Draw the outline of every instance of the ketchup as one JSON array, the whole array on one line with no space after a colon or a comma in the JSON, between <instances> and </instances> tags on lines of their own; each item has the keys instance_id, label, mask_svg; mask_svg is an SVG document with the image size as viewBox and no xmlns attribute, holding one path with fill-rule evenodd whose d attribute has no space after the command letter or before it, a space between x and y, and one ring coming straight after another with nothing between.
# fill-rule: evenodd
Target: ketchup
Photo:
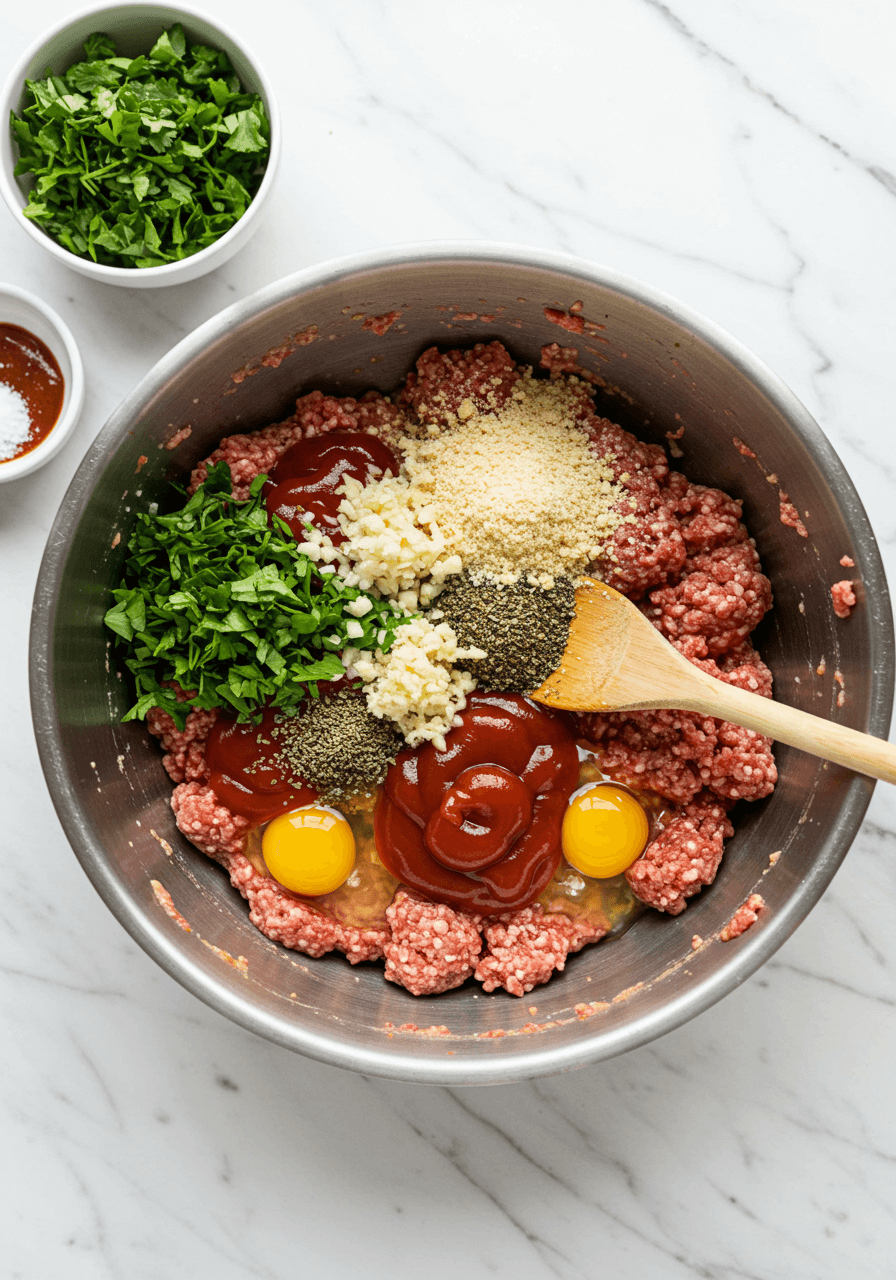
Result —
<instances>
[{"instance_id":1,"label":"ketchup","mask_svg":"<svg viewBox=\"0 0 896 1280\"><path fill-rule=\"evenodd\" d=\"M366 484L374 471L398 473L399 464L391 449L381 440L365 433L335 432L300 440L283 453L272 470L264 489L266 505L270 514L277 514L285 521L298 541L305 540L303 513L310 512L313 523L338 546L345 540L336 518L341 497L336 491L348 475Z\"/></svg>"},{"instance_id":2,"label":"ketchup","mask_svg":"<svg viewBox=\"0 0 896 1280\"><path fill-rule=\"evenodd\" d=\"M9 398L12 404L19 404L18 412L14 415L10 406L10 422L0 421L0 461L8 461L30 452L46 438L58 420L64 400L64 379L58 363L50 349L30 331L18 325L2 323L0 327L0 384L4 384L12 394Z\"/></svg>"},{"instance_id":3,"label":"ketchup","mask_svg":"<svg viewBox=\"0 0 896 1280\"><path fill-rule=\"evenodd\" d=\"M261 724L257 726L241 723L219 714L209 734L206 747L206 761L210 769L209 784L222 804L232 812L247 819L254 824L263 823L282 813L313 803L318 795L312 788L285 780L279 767L274 761L276 747L271 735L275 720L275 710L269 707L265 709Z\"/></svg>"},{"instance_id":4,"label":"ketchup","mask_svg":"<svg viewBox=\"0 0 896 1280\"><path fill-rule=\"evenodd\" d=\"M536 899L553 876L561 857L560 830L568 799L578 784L579 762L574 736L559 716L515 694L490 695L473 693L441 753L429 744L418 750L401 752L388 773L375 815L376 849L383 864L400 881L431 899L485 916L520 909Z\"/></svg>"}]
</instances>

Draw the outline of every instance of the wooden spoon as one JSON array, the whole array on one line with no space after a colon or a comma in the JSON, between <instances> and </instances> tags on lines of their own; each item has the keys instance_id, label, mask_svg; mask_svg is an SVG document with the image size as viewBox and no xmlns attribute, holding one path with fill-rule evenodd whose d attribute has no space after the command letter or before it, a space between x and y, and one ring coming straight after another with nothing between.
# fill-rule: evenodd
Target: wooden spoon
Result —
<instances>
[{"instance_id":1,"label":"wooden spoon","mask_svg":"<svg viewBox=\"0 0 896 1280\"><path fill-rule=\"evenodd\" d=\"M586 579L576 592L576 611L560 666L531 696L537 701L559 709L600 712L668 708L693 711L737 724L822 758L885 781L896 782L896 745L719 681L688 661L660 634L631 601L617 591L593 579Z\"/></svg>"}]
</instances>

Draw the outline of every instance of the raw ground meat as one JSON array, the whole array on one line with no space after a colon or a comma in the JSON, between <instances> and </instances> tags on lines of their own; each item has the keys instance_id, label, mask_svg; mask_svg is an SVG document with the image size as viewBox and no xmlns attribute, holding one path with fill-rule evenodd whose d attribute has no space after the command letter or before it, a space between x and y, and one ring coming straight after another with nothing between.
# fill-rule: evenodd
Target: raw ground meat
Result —
<instances>
[{"instance_id":1,"label":"raw ground meat","mask_svg":"<svg viewBox=\"0 0 896 1280\"><path fill-rule=\"evenodd\" d=\"M856 597L851 580L843 580L834 584L831 588L831 593L834 611L837 617L844 619L849 617L856 602Z\"/></svg>"},{"instance_id":2,"label":"raw ground meat","mask_svg":"<svg viewBox=\"0 0 896 1280\"><path fill-rule=\"evenodd\" d=\"M666 710L612 713L585 713L578 717L581 736L601 748L601 768L608 775L639 789L651 790L678 805L686 805L702 787L696 762L711 760L716 741L716 721L695 713Z\"/></svg>"},{"instance_id":3,"label":"raw ground meat","mask_svg":"<svg viewBox=\"0 0 896 1280\"><path fill-rule=\"evenodd\" d=\"M750 642L748 639L727 653L717 662L719 678L748 691L757 693L771 699L773 683L771 671L763 661Z\"/></svg>"},{"instance_id":4,"label":"raw ground meat","mask_svg":"<svg viewBox=\"0 0 896 1280\"><path fill-rule=\"evenodd\" d=\"M583 369L579 362L579 356L578 349L573 347L563 347L557 342L543 346L540 353L540 366L548 372L553 379L566 375L583 379L588 383L593 383L595 379L594 375Z\"/></svg>"},{"instance_id":5,"label":"raw ground meat","mask_svg":"<svg viewBox=\"0 0 896 1280\"><path fill-rule=\"evenodd\" d=\"M705 885L712 883L722 857L724 840L733 834L733 827L727 817L727 804L708 791L704 791L648 845L643 854L624 874L637 898L659 910L677 915L684 909L687 899Z\"/></svg>"},{"instance_id":6,"label":"raw ground meat","mask_svg":"<svg viewBox=\"0 0 896 1280\"><path fill-rule=\"evenodd\" d=\"M498 410L507 402L520 375L515 363L501 343L493 342L488 344L479 343L470 350L452 350L442 353L435 347L430 348L417 360L415 370L408 375L404 389L398 397L399 404L408 404L423 423L447 424L456 414L463 401L469 398L479 411Z\"/></svg>"},{"instance_id":7,"label":"raw ground meat","mask_svg":"<svg viewBox=\"0 0 896 1280\"><path fill-rule=\"evenodd\" d=\"M779 507L781 523L788 527L793 528L801 537L808 538L808 531L800 518L796 507L790 500L788 494L780 489L779 494Z\"/></svg>"},{"instance_id":8,"label":"raw ground meat","mask_svg":"<svg viewBox=\"0 0 896 1280\"><path fill-rule=\"evenodd\" d=\"M313 391L297 400L295 419L301 437L313 437L335 430L354 432L375 432L387 437L396 433L403 434L407 429L407 422L403 413L396 405L376 391L368 391L360 399L325 396L319 391Z\"/></svg>"},{"instance_id":9,"label":"raw ground meat","mask_svg":"<svg viewBox=\"0 0 896 1280\"><path fill-rule=\"evenodd\" d=\"M232 883L247 900L250 907L250 920L264 935L285 946L313 957L318 957L335 949L343 951L351 963L382 958L389 931L384 928L360 929L346 926L314 909L281 888L277 882L262 874L240 853L229 859L227 864Z\"/></svg>"},{"instance_id":10,"label":"raw ground meat","mask_svg":"<svg viewBox=\"0 0 896 1280\"><path fill-rule=\"evenodd\" d=\"M473 973L482 946L477 917L458 912L444 904L428 902L401 890L387 909L387 916L391 929L391 937L384 947L386 979L403 986L414 995L437 994L460 985Z\"/></svg>"},{"instance_id":11,"label":"raw ground meat","mask_svg":"<svg viewBox=\"0 0 896 1280\"><path fill-rule=\"evenodd\" d=\"M184 730L179 730L170 716L160 708L154 707L147 714L147 726L152 734L158 738L165 753L162 762L174 783L207 780L208 773L205 757L205 744L208 734L218 715L218 710L194 710L188 713Z\"/></svg>"},{"instance_id":12,"label":"raw ground meat","mask_svg":"<svg viewBox=\"0 0 896 1280\"><path fill-rule=\"evenodd\" d=\"M626 494L618 505L625 518L614 533L608 555L595 564L594 571L602 581L634 599L639 599L651 588L667 582L670 577L678 574L686 564L687 550L674 510L665 499L664 492L650 473L644 470L625 480Z\"/></svg>"},{"instance_id":13,"label":"raw ground meat","mask_svg":"<svg viewBox=\"0 0 896 1280\"><path fill-rule=\"evenodd\" d=\"M719 680L771 697L772 677L748 638L771 604L771 590L741 516L741 503L720 490L693 483L670 468L663 448L642 441L596 413L589 384L597 380L579 366L577 350L552 344L543 349L541 363L553 378L570 374L570 386L578 393L576 419L625 491L625 520L616 532L610 557L592 567L598 576L636 600L649 620L692 662ZM257 870L242 854L248 822L221 806L208 784L204 744L217 712L193 711L181 731L165 713L154 709L147 718L175 787L171 805L183 835L227 868L233 884L249 902L251 922L271 939L312 956L342 950L351 962L385 959L385 976L415 994L435 994L458 986L473 975L488 992L500 987L519 997L563 968L568 955L601 935L561 914L544 914L540 905L485 920L400 890L387 910L387 925L370 929L349 928L315 910ZM771 793L777 777L769 739L729 723L689 712L662 710L578 716L581 735L597 746L604 771L629 785L658 793L673 805L671 819L625 875L636 897L659 910L680 914L688 898L714 879L731 826L727 813L737 799L759 799ZM205 478L209 465L223 458L230 464L236 497L246 498L252 479L271 468L294 441L335 430L376 432L390 444L414 429L414 421L444 425L468 397L481 410L504 405L521 373L501 343L494 342L465 351L425 351L394 401L377 393L339 399L316 390L299 398L291 418L249 435L231 435L191 474L191 493ZM856 602L850 581L831 588L835 610L844 617ZM726 927L733 938L748 914L759 909L751 897ZM782 518L802 532L799 519L782 493Z\"/></svg>"},{"instance_id":14,"label":"raw ground meat","mask_svg":"<svg viewBox=\"0 0 896 1280\"><path fill-rule=\"evenodd\" d=\"M689 636L701 637L705 645L705 654L715 657L737 646L749 636L770 607L772 600L770 583L759 567L759 559L751 540L730 546L721 546L687 559L680 582L651 592L645 614L666 637L673 641Z\"/></svg>"},{"instance_id":15,"label":"raw ground meat","mask_svg":"<svg viewBox=\"0 0 896 1280\"><path fill-rule=\"evenodd\" d=\"M667 485L670 496L674 495L674 511L678 518L683 539L690 556L725 545L733 545L748 540L747 531L741 520L742 503L719 490L691 484L681 473L670 473Z\"/></svg>"},{"instance_id":16,"label":"raw ground meat","mask_svg":"<svg viewBox=\"0 0 896 1280\"><path fill-rule=\"evenodd\" d=\"M175 787L171 800L171 804L179 830L200 849L216 859L242 851L250 822L246 819L233 813L218 802L214 791L208 786L195 781L181 783Z\"/></svg>"},{"instance_id":17,"label":"raw ground meat","mask_svg":"<svg viewBox=\"0 0 896 1280\"><path fill-rule=\"evenodd\" d=\"M661 446L641 441L618 425L595 414L593 402L589 395L579 419L580 424L589 436L596 452L602 458L607 458L616 480L620 480L625 475L633 476L643 472L648 475L658 484L663 483L669 474L668 460Z\"/></svg>"},{"instance_id":18,"label":"raw ground meat","mask_svg":"<svg viewBox=\"0 0 896 1280\"><path fill-rule=\"evenodd\" d=\"M563 971L568 953L578 950L587 943L596 941L606 932L577 922L562 914L545 914L539 903L512 914L499 917L482 927L486 951L477 964L474 975L488 993L500 986L513 995L521 996L549 980L554 971Z\"/></svg>"},{"instance_id":19,"label":"raw ground meat","mask_svg":"<svg viewBox=\"0 0 896 1280\"><path fill-rule=\"evenodd\" d=\"M257 475L269 472L283 452L300 437L301 433L294 420L290 419L283 423L272 425L250 435L235 435L224 438L218 448L192 472L188 492L193 493L205 480L209 467L220 461L226 461L230 468L234 497L241 501L248 498L250 485Z\"/></svg>"},{"instance_id":20,"label":"raw ground meat","mask_svg":"<svg viewBox=\"0 0 896 1280\"><path fill-rule=\"evenodd\" d=\"M726 942L739 936L754 924L758 918L758 914L765 906L764 899L758 894L753 894L738 909L720 933L720 940Z\"/></svg>"}]
</instances>

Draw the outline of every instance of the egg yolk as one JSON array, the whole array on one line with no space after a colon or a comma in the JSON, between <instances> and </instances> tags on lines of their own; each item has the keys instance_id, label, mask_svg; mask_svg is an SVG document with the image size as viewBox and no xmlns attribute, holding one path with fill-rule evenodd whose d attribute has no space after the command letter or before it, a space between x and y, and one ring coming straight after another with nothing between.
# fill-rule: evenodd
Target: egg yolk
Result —
<instances>
[{"instance_id":1,"label":"egg yolk","mask_svg":"<svg viewBox=\"0 0 896 1280\"><path fill-rule=\"evenodd\" d=\"M350 825L340 813L327 807L312 805L275 817L266 827L262 836L262 855L271 875L286 888L298 894L316 896L332 892L342 885L351 873L355 862L355 839Z\"/></svg>"},{"instance_id":2,"label":"egg yolk","mask_svg":"<svg viewBox=\"0 0 896 1280\"><path fill-rule=\"evenodd\" d=\"M562 851L567 861L585 876L597 879L611 878L626 870L640 855L647 841L649 830L647 816L636 798L623 788L606 784L598 784L584 788L573 796L565 813L562 828Z\"/></svg>"}]
</instances>

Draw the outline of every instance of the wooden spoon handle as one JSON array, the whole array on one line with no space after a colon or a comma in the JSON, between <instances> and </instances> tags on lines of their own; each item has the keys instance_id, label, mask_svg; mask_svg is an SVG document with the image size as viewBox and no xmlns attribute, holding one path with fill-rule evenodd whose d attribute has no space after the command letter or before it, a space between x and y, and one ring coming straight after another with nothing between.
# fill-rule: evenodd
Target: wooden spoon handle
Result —
<instances>
[{"instance_id":1,"label":"wooden spoon handle","mask_svg":"<svg viewBox=\"0 0 896 1280\"><path fill-rule=\"evenodd\" d=\"M778 702L707 677L708 684L701 683L702 692L694 694L688 705L682 704L682 709L697 711L730 721L812 754L875 778L896 784L896 745Z\"/></svg>"}]
</instances>

